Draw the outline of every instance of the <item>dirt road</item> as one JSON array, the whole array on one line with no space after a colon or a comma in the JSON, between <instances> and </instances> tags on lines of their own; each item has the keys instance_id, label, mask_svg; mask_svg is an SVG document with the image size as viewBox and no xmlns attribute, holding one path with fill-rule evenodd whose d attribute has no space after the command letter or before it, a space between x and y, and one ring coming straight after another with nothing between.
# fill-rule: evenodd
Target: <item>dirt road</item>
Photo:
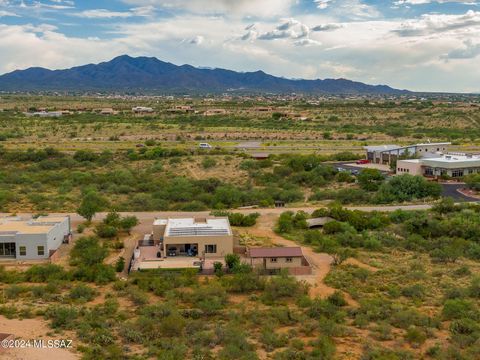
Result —
<instances>
[{"instance_id":1,"label":"dirt road","mask_svg":"<svg viewBox=\"0 0 480 360\"><path fill-rule=\"evenodd\" d=\"M333 294L336 289L330 287L324 283L324 279L330 271L333 260L331 256L327 254L314 252L312 248L302 246L302 250L305 257L311 265L313 269L312 275L297 276L297 279L305 281L311 285L310 292L310 297L319 297L324 298ZM281 246L295 247L299 245L293 241L284 238L275 233L273 230L278 217L276 214L267 214L260 217L254 227L248 229L248 234L260 237L267 237L271 239L274 244ZM358 305L348 294L344 294L348 303L353 306Z\"/></svg>"},{"instance_id":2,"label":"dirt road","mask_svg":"<svg viewBox=\"0 0 480 360\"><path fill-rule=\"evenodd\" d=\"M359 206L345 207L350 210L373 211L391 212L399 209L407 211L424 210L430 209L434 205L428 204L418 204L414 205L405 205L383 206ZM310 213L323 206L307 206L305 207L283 208L271 208L249 209L235 209L231 211L247 214L257 212L263 215L269 215L274 214L279 215L285 211L303 211ZM141 223L145 221L152 221L156 217L167 217L190 216L194 214L191 212L154 211L156 212L121 212L120 215L134 215L139 219ZM75 213L49 213L53 216L64 216L68 215L71 217L73 225L74 225L85 220L82 217ZM97 213L93 220L96 221L100 221L106 216L107 212L100 212L102 213ZM204 211L202 212L193 212L196 216L207 216L211 211ZM32 216L32 213L17 213L16 216L27 217ZM0 216L8 216L8 213L0 213Z\"/></svg>"}]
</instances>

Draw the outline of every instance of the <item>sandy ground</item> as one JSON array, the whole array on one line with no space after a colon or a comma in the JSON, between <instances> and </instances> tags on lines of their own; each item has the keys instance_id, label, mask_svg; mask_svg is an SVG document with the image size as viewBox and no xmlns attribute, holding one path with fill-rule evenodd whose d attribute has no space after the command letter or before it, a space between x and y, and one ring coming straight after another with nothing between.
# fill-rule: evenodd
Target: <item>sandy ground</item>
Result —
<instances>
[{"instance_id":1,"label":"sandy ground","mask_svg":"<svg viewBox=\"0 0 480 360\"><path fill-rule=\"evenodd\" d=\"M26 319L22 320L14 319L10 319L0 316L0 332L5 333L13 334L16 340L31 340L38 339L47 340L51 339L66 340L72 338L67 335L61 335L51 336L47 335L51 330L45 322L39 319ZM0 359L17 360L71 360L80 359L80 354L74 353L75 343L75 339L72 344L74 349L56 348L17 348L0 351Z\"/></svg>"}]
</instances>

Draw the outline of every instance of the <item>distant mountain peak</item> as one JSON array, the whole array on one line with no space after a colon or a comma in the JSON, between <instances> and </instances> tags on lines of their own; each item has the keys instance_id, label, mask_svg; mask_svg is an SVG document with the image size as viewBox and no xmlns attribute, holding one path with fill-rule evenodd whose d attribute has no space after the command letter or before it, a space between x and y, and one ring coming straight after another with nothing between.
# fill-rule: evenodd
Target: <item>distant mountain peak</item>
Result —
<instances>
[{"instance_id":1,"label":"distant mountain peak","mask_svg":"<svg viewBox=\"0 0 480 360\"><path fill-rule=\"evenodd\" d=\"M187 64L179 66L160 60L154 57L132 57L128 55L120 55L109 61L100 63L74 67L69 69L51 71L47 69L35 67L24 70L18 70L0 76L0 91L69 91L73 92L96 91L124 92L191 93L220 93L234 89L241 89L245 93L285 93L365 95L382 94L401 94L407 91L397 90L384 85L370 85L345 79L307 80L295 80L272 76L261 70L250 72L238 72L215 68L197 68Z\"/></svg>"}]
</instances>

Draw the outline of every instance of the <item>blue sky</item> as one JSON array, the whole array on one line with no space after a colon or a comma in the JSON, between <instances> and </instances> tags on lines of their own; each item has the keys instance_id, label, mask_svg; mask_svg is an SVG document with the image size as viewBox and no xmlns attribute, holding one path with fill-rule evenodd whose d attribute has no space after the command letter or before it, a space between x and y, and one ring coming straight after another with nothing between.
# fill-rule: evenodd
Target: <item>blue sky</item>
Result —
<instances>
[{"instance_id":1,"label":"blue sky","mask_svg":"<svg viewBox=\"0 0 480 360\"><path fill-rule=\"evenodd\" d=\"M292 78L347 78L374 84L387 84L398 88L425 91L480 92L480 0L244 0L0 0L0 73L35 66L62 68L105 61L122 54L154 56L177 64L226 68L241 71L255 71L260 69L272 74Z\"/></svg>"}]
</instances>

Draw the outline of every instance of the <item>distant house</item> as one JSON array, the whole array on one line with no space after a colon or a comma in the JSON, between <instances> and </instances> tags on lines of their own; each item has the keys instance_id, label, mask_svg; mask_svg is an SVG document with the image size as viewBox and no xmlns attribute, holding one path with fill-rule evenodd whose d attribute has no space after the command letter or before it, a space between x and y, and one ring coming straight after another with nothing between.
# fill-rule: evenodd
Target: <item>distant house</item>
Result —
<instances>
[{"instance_id":1,"label":"distant house","mask_svg":"<svg viewBox=\"0 0 480 360\"><path fill-rule=\"evenodd\" d=\"M310 274L312 268L304 256L301 247L274 247L272 248L249 248L247 255L250 260L251 266L257 269L265 272L274 273L287 268L291 274L299 275Z\"/></svg>"},{"instance_id":2,"label":"distant house","mask_svg":"<svg viewBox=\"0 0 480 360\"><path fill-rule=\"evenodd\" d=\"M255 153L251 155L252 158L256 160L265 160L269 158L270 154L266 153Z\"/></svg>"},{"instance_id":3,"label":"distant house","mask_svg":"<svg viewBox=\"0 0 480 360\"><path fill-rule=\"evenodd\" d=\"M40 111L36 112L31 112L33 113L28 112L24 113L27 117L40 117L44 118L49 117L60 117L65 114L61 111Z\"/></svg>"},{"instance_id":4,"label":"distant house","mask_svg":"<svg viewBox=\"0 0 480 360\"><path fill-rule=\"evenodd\" d=\"M172 113L192 113L196 111L190 106L188 105L177 105L172 108L168 109L167 112Z\"/></svg>"},{"instance_id":5,"label":"distant house","mask_svg":"<svg viewBox=\"0 0 480 360\"><path fill-rule=\"evenodd\" d=\"M224 109L208 109L210 110L206 110L203 115L205 116L209 116L222 115L227 114L227 111Z\"/></svg>"},{"instance_id":6,"label":"distant house","mask_svg":"<svg viewBox=\"0 0 480 360\"><path fill-rule=\"evenodd\" d=\"M154 112L154 109L150 107L137 106L132 108L132 112L135 114L150 114Z\"/></svg>"},{"instance_id":7,"label":"distant house","mask_svg":"<svg viewBox=\"0 0 480 360\"><path fill-rule=\"evenodd\" d=\"M36 219L25 220L16 217L12 218L4 218L0 219L0 259L34 260L41 259L48 259L58 248L64 241L69 240L71 234L70 221L70 217L40 217Z\"/></svg>"},{"instance_id":8,"label":"distant house","mask_svg":"<svg viewBox=\"0 0 480 360\"><path fill-rule=\"evenodd\" d=\"M94 109L93 112L98 113L102 115L114 115L118 114L118 111L116 111L112 108L104 108L100 109Z\"/></svg>"}]
</instances>

